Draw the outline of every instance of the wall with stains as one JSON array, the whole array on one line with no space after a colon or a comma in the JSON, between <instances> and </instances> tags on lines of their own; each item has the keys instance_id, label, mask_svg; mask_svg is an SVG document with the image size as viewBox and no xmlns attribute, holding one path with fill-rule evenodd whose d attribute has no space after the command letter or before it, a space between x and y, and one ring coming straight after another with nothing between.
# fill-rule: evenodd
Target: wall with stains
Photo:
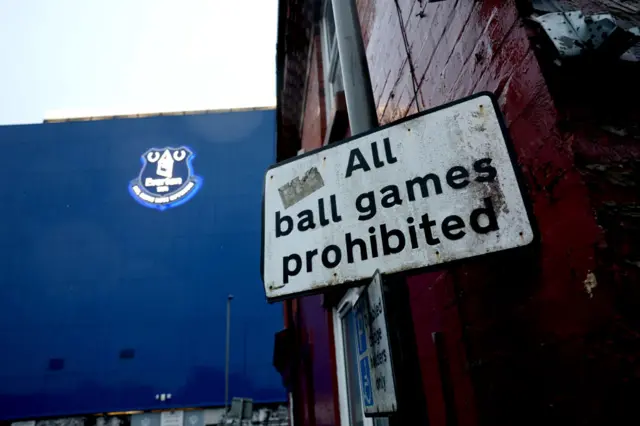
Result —
<instances>
[{"instance_id":1,"label":"wall with stains","mask_svg":"<svg viewBox=\"0 0 640 426\"><path fill-rule=\"evenodd\" d=\"M631 283L637 282L639 258L636 244L638 233L637 180L639 152L632 139L637 137L637 116L615 110L618 121L605 120L611 132L589 123L619 98L599 97L602 106L577 120L567 120L567 115L575 117L584 98L558 109L558 97L567 81L574 79L578 69L554 86L535 46L535 36L520 15L515 1L487 0L450 0L434 3L421 0L357 0L378 116L381 124L487 89L498 94L540 232L540 242L528 250L496 255L437 272L408 277L421 370L431 425L469 425L608 424L616 418L633 414L626 395L638 390L637 335L638 323L631 307L638 294ZM617 78L598 69L582 80L575 92L594 81ZM304 120L312 119L314 108L308 101ZM303 140L303 146L319 146Z\"/></svg>"},{"instance_id":2,"label":"wall with stains","mask_svg":"<svg viewBox=\"0 0 640 426\"><path fill-rule=\"evenodd\" d=\"M415 324L431 423L444 425L452 416L458 424L512 424L515 418L521 424L554 424L574 418L582 402L601 400L603 392L597 389L598 363L606 360L582 361L583 353L591 351L590 334L606 324L611 312L606 300L593 296L597 289L595 249L603 240L603 232L596 224L584 178L576 167L569 137L557 128L558 115L514 1L446 1L434 4L416 0L399 0L392 2L362 1L360 12L379 119L382 123L486 89L498 93L527 185L541 235L540 246L529 252L496 256L443 271L409 278ZM578 416L581 420L593 419L598 403ZM442 332L441 344L434 344L433 332Z\"/></svg>"},{"instance_id":3,"label":"wall with stains","mask_svg":"<svg viewBox=\"0 0 640 426\"><path fill-rule=\"evenodd\" d=\"M295 412L296 424L307 425L328 426L337 424L338 414L335 403L337 396L335 389L335 376L329 372L335 371L335 365L331 316L331 312L323 306L323 296L304 297L292 302L285 302L293 313L293 327L295 331L296 348L299 352L298 365L294 366L295 374L293 389L295 401ZM312 38L310 54L306 65L305 104L303 115L301 134L301 146L306 153L322 146L326 131L326 115L324 95L323 68L319 34L317 32Z\"/></svg>"},{"instance_id":4,"label":"wall with stains","mask_svg":"<svg viewBox=\"0 0 640 426\"><path fill-rule=\"evenodd\" d=\"M323 69L320 38L317 33L312 39L311 50L307 66L307 73L305 93L305 98L304 119L302 120L301 143L303 149L307 152L321 146L323 140L326 127L326 120L324 94Z\"/></svg>"},{"instance_id":5,"label":"wall with stains","mask_svg":"<svg viewBox=\"0 0 640 426\"><path fill-rule=\"evenodd\" d=\"M600 305L601 320L589 327L583 338L588 342L582 361L576 365L584 371L582 379L585 384L578 393L582 399L592 402L587 413L592 424L605 423L613 424L626 418L638 419L633 395L640 393L640 347L639 343L640 313L636 308L640 302L640 295L637 284L640 280L640 212L637 186L640 181L640 150L638 144L640 137L640 108L637 101L640 95L640 63L604 58L581 57L558 66L538 32L534 31L532 35L536 53L558 110L558 128L572 150L575 165L586 185L591 208L604 236L595 247L596 268L582 283L592 302ZM581 0L559 3L569 10L579 9L588 13L599 12L611 12L619 22L625 21L636 26L640 23L640 13L631 16L609 1ZM637 7L640 12L640 2L632 1L624 4Z\"/></svg>"}]
</instances>

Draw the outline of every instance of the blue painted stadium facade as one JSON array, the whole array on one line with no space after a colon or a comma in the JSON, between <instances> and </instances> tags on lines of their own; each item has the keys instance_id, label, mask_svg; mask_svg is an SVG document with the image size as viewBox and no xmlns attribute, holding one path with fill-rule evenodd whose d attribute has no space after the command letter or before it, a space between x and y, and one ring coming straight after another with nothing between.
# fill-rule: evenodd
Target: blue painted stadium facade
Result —
<instances>
[{"instance_id":1,"label":"blue painted stadium facade","mask_svg":"<svg viewBox=\"0 0 640 426\"><path fill-rule=\"evenodd\" d=\"M286 400L280 377L271 365L274 333L282 327L281 307L266 304L259 268L262 182L265 169L275 161L275 111L268 108L242 111L53 123L0 127L2 154L0 202L0 420L124 411L224 405L225 324L227 295L233 293L231 331L230 397L247 397L263 403ZM170 400L160 401L155 395L171 394Z\"/></svg>"}]
</instances>

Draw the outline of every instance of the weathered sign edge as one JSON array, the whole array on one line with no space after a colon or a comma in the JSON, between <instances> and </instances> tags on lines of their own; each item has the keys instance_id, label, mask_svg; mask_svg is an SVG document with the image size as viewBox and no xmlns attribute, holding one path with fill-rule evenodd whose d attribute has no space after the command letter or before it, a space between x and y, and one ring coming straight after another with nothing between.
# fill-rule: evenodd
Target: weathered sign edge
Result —
<instances>
[{"instance_id":1,"label":"weathered sign edge","mask_svg":"<svg viewBox=\"0 0 640 426\"><path fill-rule=\"evenodd\" d=\"M389 336L389 330L387 326L386 333L387 340L389 343L389 355L392 373L392 379L394 382L394 391L396 400L395 411L384 411L368 412L364 411L364 416L369 418L382 417L387 417L396 413L398 408L397 389L397 381L395 375L395 370L393 354L393 350L390 337ZM385 319L385 323L387 320L387 309L384 292L385 288L385 283L384 279L385 275L381 273L377 268L372 277L368 280L368 284L365 285L363 292L359 295L358 300L362 297L368 297L367 291L369 286L373 284L376 276L379 276L382 295L383 312ZM358 372L360 367L358 362Z\"/></svg>"},{"instance_id":2,"label":"weathered sign edge","mask_svg":"<svg viewBox=\"0 0 640 426\"><path fill-rule=\"evenodd\" d=\"M521 250L536 244L540 241L539 229L533 213L533 207L521 168L519 166L514 146L506 125L504 117L496 96L493 92L483 91L406 117L337 142L282 161L269 166L265 172L262 196L261 221L262 225L261 240L260 271L263 289L268 303L275 303L294 298L323 293L334 287L329 286L282 296L269 297L264 282L265 206L266 182L269 171L311 155L315 155L322 151L334 148L393 126L478 98L486 96L491 100L506 146L519 190L532 231L533 237L531 242L524 246L501 250L471 257L399 272L386 275L397 277L413 275L419 273L438 271L472 259L480 259L516 249ZM340 283L339 288L346 289L364 285L371 277L349 283Z\"/></svg>"}]
</instances>

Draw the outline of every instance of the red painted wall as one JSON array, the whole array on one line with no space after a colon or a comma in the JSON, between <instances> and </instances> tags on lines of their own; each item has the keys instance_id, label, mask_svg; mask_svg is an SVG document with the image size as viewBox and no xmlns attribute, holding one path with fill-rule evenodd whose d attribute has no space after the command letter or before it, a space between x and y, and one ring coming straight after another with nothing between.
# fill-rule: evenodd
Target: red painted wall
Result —
<instances>
[{"instance_id":1,"label":"red painted wall","mask_svg":"<svg viewBox=\"0 0 640 426\"><path fill-rule=\"evenodd\" d=\"M409 280L414 318L431 421L435 425L445 424L445 408L431 332L443 332L458 424L476 424L476 406L482 422L496 424L513 421L509 407L532 408L514 394L526 395L509 365L524 368L530 360L522 355L521 345L535 347L548 341L559 342L585 329L587 318L579 313L591 302L582 285L589 272L594 269L593 246L602 237L589 207L586 191L580 176L572 166L571 154L555 127L556 112L514 3L498 1L448 1L436 4L415 1L369 2L360 14L368 37L367 51L380 122L387 123L414 111L434 106L483 90L490 90L498 93L530 192L542 236L542 246L535 257L502 256L439 273L416 276ZM576 315L562 315L568 302L575 306ZM519 330L517 323L528 330Z\"/></svg>"},{"instance_id":2,"label":"red painted wall","mask_svg":"<svg viewBox=\"0 0 640 426\"><path fill-rule=\"evenodd\" d=\"M301 299L302 310L305 316L305 326L309 334L311 371L313 383L313 401L312 410L316 426L327 426L335 424L337 413L334 406L334 388L335 376L329 373L335 370L335 364L333 360L335 351L332 344L333 334L331 327L331 313L322 306L323 296L312 296Z\"/></svg>"},{"instance_id":3,"label":"red painted wall","mask_svg":"<svg viewBox=\"0 0 640 426\"><path fill-rule=\"evenodd\" d=\"M302 130L301 134L302 148L307 152L322 146L326 125L326 119L324 97L324 89L322 59L322 55L320 37L316 34L311 45L311 51L308 64L304 115L302 123Z\"/></svg>"},{"instance_id":4,"label":"red painted wall","mask_svg":"<svg viewBox=\"0 0 640 426\"><path fill-rule=\"evenodd\" d=\"M335 350L333 344L333 333L331 321L331 312L322 306L323 296L311 296L298 299L295 304L295 328L298 334L298 341L301 351L300 364L296 366L297 378L297 391L293 393L298 403L296 425L305 425L328 426L337 424L339 418L336 401L335 382ZM325 137L326 127L322 57L319 37L317 33L313 40L307 70L304 118L302 123L301 144L306 153L322 146Z\"/></svg>"},{"instance_id":5,"label":"red painted wall","mask_svg":"<svg viewBox=\"0 0 640 426\"><path fill-rule=\"evenodd\" d=\"M579 105L556 107L530 37L514 1L488 0L452 0L435 3L417 0L357 0L379 121L382 125L415 112L485 90L497 93L505 116L540 232L540 244L532 249L492 256L441 272L417 275L408 279L414 323L431 426L447 425L452 414L457 425L613 424L606 421L633 412L620 401L623 393L638 389L638 362L637 325L615 299L622 294L640 300L639 292L631 287L634 278L637 282L640 256L632 238L640 228L629 204L637 198L637 187L630 183L637 174L640 151L632 142L633 136L616 137L588 127L595 113L568 130L562 127L563 119ZM307 96L302 145L307 149L319 146L316 99ZM623 158L626 185L612 185L606 178ZM314 307L306 313L317 316L311 331L317 333L323 326L324 313ZM327 386L315 393L316 400L329 401L336 394ZM444 344L437 349L432 336L441 332ZM625 116L628 124L640 121L640 114ZM453 385L449 396L443 386L443 380ZM623 255L627 261L614 260Z\"/></svg>"}]
</instances>

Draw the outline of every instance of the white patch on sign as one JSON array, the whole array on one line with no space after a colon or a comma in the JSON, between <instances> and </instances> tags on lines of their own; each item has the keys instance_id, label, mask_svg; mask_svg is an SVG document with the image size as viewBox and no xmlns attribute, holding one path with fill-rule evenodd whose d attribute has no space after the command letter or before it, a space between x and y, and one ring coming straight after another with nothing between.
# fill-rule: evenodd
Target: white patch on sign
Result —
<instances>
[{"instance_id":1,"label":"white patch on sign","mask_svg":"<svg viewBox=\"0 0 640 426\"><path fill-rule=\"evenodd\" d=\"M316 167L313 167L300 177L296 177L279 189L280 196L285 209L295 204L306 197L310 195L324 186L324 182L321 175Z\"/></svg>"}]
</instances>

